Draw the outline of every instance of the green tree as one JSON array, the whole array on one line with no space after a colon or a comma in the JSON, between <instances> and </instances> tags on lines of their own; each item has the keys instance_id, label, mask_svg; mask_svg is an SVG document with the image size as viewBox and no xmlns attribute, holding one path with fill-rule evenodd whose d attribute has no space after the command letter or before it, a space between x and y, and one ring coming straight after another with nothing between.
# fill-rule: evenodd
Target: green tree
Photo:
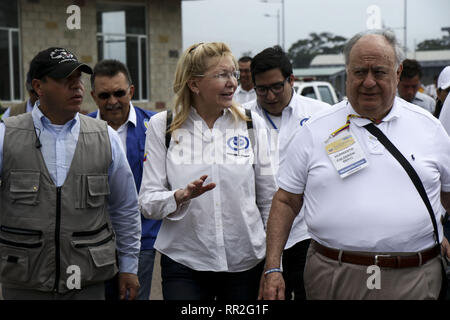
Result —
<instances>
[{"instance_id":1,"label":"green tree","mask_svg":"<svg viewBox=\"0 0 450 320\"><path fill-rule=\"evenodd\" d=\"M446 50L450 49L450 37L444 37L440 39L428 39L423 41L418 44L417 45L416 50L418 51L439 50Z\"/></svg>"},{"instance_id":2,"label":"green tree","mask_svg":"<svg viewBox=\"0 0 450 320\"><path fill-rule=\"evenodd\" d=\"M308 67L315 56L321 54L334 54L341 53L347 39L344 37L327 32L320 33L310 33L308 38L299 40L290 47L287 53L288 56L291 60L294 68L304 68Z\"/></svg>"}]
</instances>

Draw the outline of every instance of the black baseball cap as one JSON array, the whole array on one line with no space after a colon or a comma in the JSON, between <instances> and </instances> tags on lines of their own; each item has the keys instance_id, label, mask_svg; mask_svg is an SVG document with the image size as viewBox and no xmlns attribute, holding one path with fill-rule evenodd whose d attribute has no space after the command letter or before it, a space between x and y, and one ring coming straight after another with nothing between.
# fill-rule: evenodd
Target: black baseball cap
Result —
<instances>
[{"instance_id":1,"label":"black baseball cap","mask_svg":"<svg viewBox=\"0 0 450 320\"><path fill-rule=\"evenodd\" d=\"M62 79L68 77L71 73L77 69L88 74L92 74L93 72L91 68L87 65L79 62L75 55L66 49L57 47L51 47L38 53L32 60L30 64L30 69L29 71L31 80L34 79L41 79L45 76L55 79Z\"/></svg>"}]
</instances>

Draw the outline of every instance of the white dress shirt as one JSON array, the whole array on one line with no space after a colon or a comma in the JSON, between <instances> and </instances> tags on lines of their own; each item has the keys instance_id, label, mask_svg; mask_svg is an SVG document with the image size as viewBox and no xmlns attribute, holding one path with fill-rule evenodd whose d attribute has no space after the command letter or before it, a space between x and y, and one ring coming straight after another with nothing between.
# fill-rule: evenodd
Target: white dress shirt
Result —
<instances>
[{"instance_id":1,"label":"white dress shirt","mask_svg":"<svg viewBox=\"0 0 450 320\"><path fill-rule=\"evenodd\" d=\"M417 92L414 98L411 102L411 103L419 106L423 108L433 114L435 110L436 102L433 98L424 93L417 91Z\"/></svg>"},{"instance_id":2,"label":"white dress shirt","mask_svg":"<svg viewBox=\"0 0 450 320\"><path fill-rule=\"evenodd\" d=\"M271 158L275 173L277 173L279 168L279 162L283 161L284 157L287 152L287 145L296 129L304 125L311 116L323 110L332 108L329 104L293 93L292 97L288 105L284 108L280 117L275 117L267 113L262 107L258 105L256 100L244 105L244 107L256 112L265 120L266 125L270 132L269 141L270 139ZM295 219L293 223L285 249L289 248L301 241L310 238L308 233L306 224L304 220L303 207Z\"/></svg>"},{"instance_id":3,"label":"white dress shirt","mask_svg":"<svg viewBox=\"0 0 450 320\"><path fill-rule=\"evenodd\" d=\"M264 122L257 114L252 113L255 135L255 156L249 141L245 120L235 120L230 110L226 109L223 114L215 121L213 129L209 129L205 122L196 112L195 108L191 108L188 119L173 133L168 152L165 146L166 112L159 113L150 119L145 148L148 161L144 162L143 179L139 195L139 203L144 217L163 220L154 248L179 263L197 271L219 271L238 272L247 270L257 265L265 257L265 227L276 186L275 180L272 172ZM211 182L217 183L215 188L183 204L177 209L174 194L176 190L185 188L188 184L206 174L208 175L205 185Z\"/></svg>"},{"instance_id":4,"label":"white dress shirt","mask_svg":"<svg viewBox=\"0 0 450 320\"><path fill-rule=\"evenodd\" d=\"M255 88L253 88L248 91L245 90L239 85L236 90L234 94L233 99L240 104L243 104L251 101L256 99L256 93L254 89Z\"/></svg>"},{"instance_id":5,"label":"white dress shirt","mask_svg":"<svg viewBox=\"0 0 450 320\"><path fill-rule=\"evenodd\" d=\"M420 196L411 180L403 168L385 147L363 127L371 121L361 118L352 118L349 129L360 145L368 162L368 166L344 179L340 177L326 153L325 142L333 131L344 125L349 114L357 114L348 101L343 101L327 111L323 112L309 120L301 129L297 130L289 144L286 159L280 167L278 183L281 188L291 193L304 194L305 220L312 238L323 245L339 249L374 252L416 252L434 246L433 227L429 214ZM417 172L423 183L438 222L445 211L440 202L440 191L450 192L450 140L439 121L428 112L399 98L395 98L393 108L378 127L402 153L406 157ZM439 232L442 236L442 224L438 223Z\"/></svg>"},{"instance_id":6,"label":"white dress shirt","mask_svg":"<svg viewBox=\"0 0 450 320\"><path fill-rule=\"evenodd\" d=\"M127 148L126 141L127 140L128 124L130 122L134 124L135 127L137 123L136 116L136 112L133 105L132 104L130 100L130 108L127 120L119 127L116 131L118 134L122 143L123 148L126 152ZM102 120L107 121L103 119L102 118L100 114L100 110L97 110L96 120L97 119Z\"/></svg>"}]
</instances>

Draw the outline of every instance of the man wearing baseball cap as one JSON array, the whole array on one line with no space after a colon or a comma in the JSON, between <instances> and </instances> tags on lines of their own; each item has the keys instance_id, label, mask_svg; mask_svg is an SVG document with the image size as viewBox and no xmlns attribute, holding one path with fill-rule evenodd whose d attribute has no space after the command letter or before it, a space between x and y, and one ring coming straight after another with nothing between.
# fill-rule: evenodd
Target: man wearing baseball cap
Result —
<instances>
[{"instance_id":1,"label":"man wearing baseball cap","mask_svg":"<svg viewBox=\"0 0 450 320\"><path fill-rule=\"evenodd\" d=\"M119 271L120 291L121 298L134 299L139 287L137 272L141 228L136 189L131 171L117 133L104 122L79 114L84 94L84 87L81 79L82 71L91 75L92 71L88 65L79 62L74 54L63 48L52 47L38 53L30 62L31 85L39 100L32 112L5 119L4 123L0 123L0 196L0 280L4 299L104 299L104 281L114 276ZM116 266L116 242L117 246L119 270Z\"/></svg>"}]
</instances>

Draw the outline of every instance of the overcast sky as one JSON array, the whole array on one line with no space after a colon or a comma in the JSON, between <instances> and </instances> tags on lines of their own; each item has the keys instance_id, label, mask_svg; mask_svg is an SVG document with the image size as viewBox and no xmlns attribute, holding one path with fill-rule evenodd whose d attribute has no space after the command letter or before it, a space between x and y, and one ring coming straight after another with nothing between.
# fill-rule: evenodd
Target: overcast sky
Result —
<instances>
[{"instance_id":1,"label":"overcast sky","mask_svg":"<svg viewBox=\"0 0 450 320\"><path fill-rule=\"evenodd\" d=\"M237 59L245 52L251 51L253 56L267 47L277 44L277 9L282 15L281 0L267 0L267 4L260 0L201 0L197 1L182 1L183 50L195 42L223 41L229 45ZM285 44L286 50L299 39L307 38L310 32L329 32L349 38L356 33L367 29L367 21L372 15L367 14L367 9L372 5L378 6L380 10L382 23L387 27L394 29L401 44L404 42L404 0L284 0L285 14ZM441 38L445 33L441 31L441 27L450 27L450 0L407 0L407 41L409 50L413 50L414 45L426 39ZM273 17L264 17L265 13Z\"/></svg>"}]
</instances>

